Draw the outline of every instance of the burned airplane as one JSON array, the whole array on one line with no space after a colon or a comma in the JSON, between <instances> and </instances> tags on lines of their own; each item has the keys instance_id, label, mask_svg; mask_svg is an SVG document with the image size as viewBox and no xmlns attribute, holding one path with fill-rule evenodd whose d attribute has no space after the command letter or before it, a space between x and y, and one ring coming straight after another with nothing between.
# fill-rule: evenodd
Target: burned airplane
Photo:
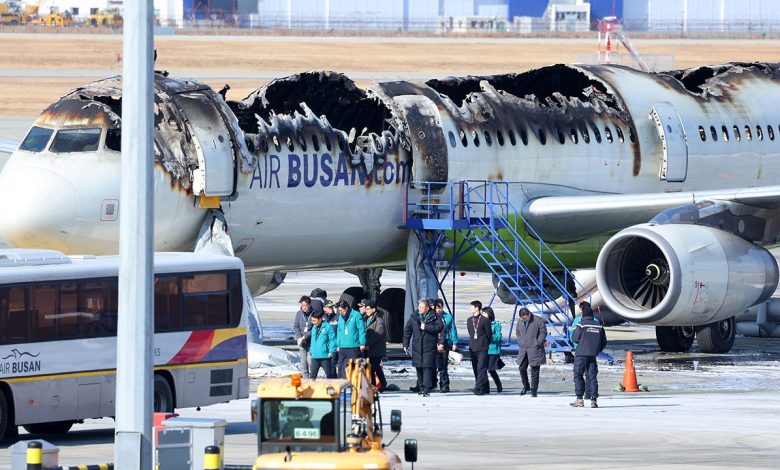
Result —
<instances>
[{"instance_id":1,"label":"burned airplane","mask_svg":"<svg viewBox=\"0 0 780 470\"><path fill-rule=\"evenodd\" d=\"M217 213L227 222L234 252L255 272L258 290L273 289L284 271L321 268L360 269L403 266L409 234L397 228L404 218L406 187L414 180L450 183L466 180L502 180L510 183L512 201L530 226L572 267L596 267L596 283L607 307L626 321L655 325L662 350L688 350L696 334L702 351L727 352L734 342L734 315L769 298L778 285L778 264L765 247L777 241L780 203L780 115L767 103L780 94L780 72L775 64L733 63L666 73L646 73L619 66L556 65L518 74L379 83L364 90L338 72L309 72L275 80L240 101L225 101L224 95L199 82L155 74L155 242L157 250L189 250L195 245L202 225ZM121 79L115 76L72 91L41 114L0 175L1 233L15 246L49 247L72 253L114 253L118 247L119 159L134 157L121 154Z\"/></svg>"}]
</instances>

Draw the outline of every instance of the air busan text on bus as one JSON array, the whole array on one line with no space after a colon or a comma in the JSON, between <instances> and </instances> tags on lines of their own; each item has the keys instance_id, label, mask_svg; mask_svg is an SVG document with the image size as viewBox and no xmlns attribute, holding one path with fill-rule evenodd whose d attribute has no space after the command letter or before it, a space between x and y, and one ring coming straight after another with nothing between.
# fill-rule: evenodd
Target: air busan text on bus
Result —
<instances>
[{"instance_id":1,"label":"air busan text on bus","mask_svg":"<svg viewBox=\"0 0 780 470\"><path fill-rule=\"evenodd\" d=\"M52 250L13 250L0 250L0 438L15 434L19 425L34 433L65 433L78 420L115 416L117 299L118 283L118 256L69 257ZM154 262L154 407L154 411L172 411L176 407L203 406L248 396L247 356L247 320L250 308L245 302L243 265L237 258L199 253L157 253Z\"/></svg>"},{"instance_id":2,"label":"air busan text on bus","mask_svg":"<svg viewBox=\"0 0 780 470\"><path fill-rule=\"evenodd\" d=\"M509 183L509 197L523 220L573 268L596 268L586 289L597 287L605 308L622 320L656 325L659 342L664 350L686 350L696 334L703 351L729 351L734 340L734 315L766 300L777 287L778 265L765 246L776 242L780 225L780 110L767 104L780 97L780 73L776 64L734 63L663 73L646 73L616 65L555 65L517 74L378 83L364 90L343 74L318 71L277 79L240 101L229 101L205 84L157 73L154 140L155 176L155 249L190 250L215 217L225 217L232 248L248 267L248 280L259 292L276 287L284 271L321 268L366 269L404 267L409 231L397 228L404 222L406 189L412 181L438 181L442 200L448 197L446 186L467 180L503 181ZM121 143L121 77L113 77L80 87L45 109L0 174L0 233L16 246L44 246L69 252L115 253L122 205L119 194ZM430 196L413 184L407 194L411 203ZM465 257L460 268L485 269L472 257Z\"/></svg>"}]
</instances>

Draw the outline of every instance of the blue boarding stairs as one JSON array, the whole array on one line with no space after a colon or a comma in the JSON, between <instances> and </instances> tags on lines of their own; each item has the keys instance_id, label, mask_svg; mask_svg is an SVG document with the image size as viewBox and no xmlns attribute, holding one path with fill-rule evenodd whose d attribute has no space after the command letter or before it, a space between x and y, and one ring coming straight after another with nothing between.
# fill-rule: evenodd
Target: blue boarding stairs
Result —
<instances>
[{"instance_id":1,"label":"blue boarding stairs","mask_svg":"<svg viewBox=\"0 0 780 470\"><path fill-rule=\"evenodd\" d=\"M575 303L577 282L572 273L561 260L522 217L520 211L511 204L509 195L510 183L498 181L465 180L451 183L420 181L411 182L407 189L405 219L401 228L414 230L423 245L424 259L431 271L438 274L439 289L450 312L455 300L455 283L458 261L471 250L475 251L498 283L488 305L493 304L499 288L506 289L516 302L504 348L517 350L517 344L511 342L519 307L524 306L544 320L548 331L546 352L572 352L574 347L568 336L571 321L567 311ZM451 296L447 295L445 283L449 277L452 283ZM522 230L529 236L523 237Z\"/></svg>"}]
</instances>

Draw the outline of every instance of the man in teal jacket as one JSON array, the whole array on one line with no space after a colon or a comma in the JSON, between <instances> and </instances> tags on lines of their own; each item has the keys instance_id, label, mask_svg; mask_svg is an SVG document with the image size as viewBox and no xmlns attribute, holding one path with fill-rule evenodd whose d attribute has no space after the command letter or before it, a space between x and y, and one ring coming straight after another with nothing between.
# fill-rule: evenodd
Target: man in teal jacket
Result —
<instances>
[{"instance_id":1,"label":"man in teal jacket","mask_svg":"<svg viewBox=\"0 0 780 470\"><path fill-rule=\"evenodd\" d=\"M341 300L337 305L339 315L337 331L337 345L339 361L339 377L346 378L346 363L348 359L354 359L359 357L361 352L365 351L366 337L365 325L359 312L351 308L348 302Z\"/></svg>"},{"instance_id":2,"label":"man in teal jacket","mask_svg":"<svg viewBox=\"0 0 780 470\"><path fill-rule=\"evenodd\" d=\"M315 380L321 367L324 371L327 378L335 378L335 374L331 362L331 358L335 356L337 347L336 342L336 334L330 324L324 322L322 312L314 312L311 317L312 328L310 334L310 344L309 353L311 357L310 368L310 377Z\"/></svg>"},{"instance_id":3,"label":"man in teal jacket","mask_svg":"<svg viewBox=\"0 0 780 470\"><path fill-rule=\"evenodd\" d=\"M439 378L439 389L441 393L448 393L450 390L450 382L448 372L448 363L449 351L457 351L458 335L453 315L444 310L444 300L439 298L435 301L434 305L436 313L440 315L445 324L437 350L437 356L436 361Z\"/></svg>"}]
</instances>

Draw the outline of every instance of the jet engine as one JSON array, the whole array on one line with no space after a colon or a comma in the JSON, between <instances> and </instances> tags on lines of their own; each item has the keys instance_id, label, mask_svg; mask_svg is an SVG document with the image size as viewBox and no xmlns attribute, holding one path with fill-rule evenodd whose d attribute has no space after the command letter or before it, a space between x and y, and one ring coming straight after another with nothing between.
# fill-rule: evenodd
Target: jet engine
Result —
<instances>
[{"instance_id":1,"label":"jet engine","mask_svg":"<svg viewBox=\"0 0 780 470\"><path fill-rule=\"evenodd\" d=\"M700 326L728 319L751 306L764 301L772 295L778 285L778 266L776 260L768 251L730 233L710 227L686 224L640 224L628 228L618 233L603 246L597 261L596 272L599 289L607 306L626 320L644 324L680 327Z\"/></svg>"}]
</instances>

